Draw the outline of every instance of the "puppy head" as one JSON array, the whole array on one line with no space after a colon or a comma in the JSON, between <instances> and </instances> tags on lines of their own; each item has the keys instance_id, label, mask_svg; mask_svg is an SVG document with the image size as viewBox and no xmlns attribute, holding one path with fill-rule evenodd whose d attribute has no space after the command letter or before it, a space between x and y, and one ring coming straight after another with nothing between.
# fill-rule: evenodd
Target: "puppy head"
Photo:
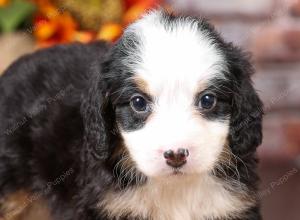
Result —
<instances>
[{"instance_id":1,"label":"puppy head","mask_svg":"<svg viewBox=\"0 0 300 220\"><path fill-rule=\"evenodd\" d=\"M238 148L237 152L246 152L259 144L261 137L260 124L261 116L255 117L255 122L251 121L240 129L234 128L245 120L249 114L260 107L260 102L250 83L251 66L240 51L222 40L212 27L203 20L189 17L176 17L160 11L155 11L148 14L128 28L120 40L113 46L108 60L104 63L102 73L96 86L102 90L92 92L103 95L93 103L102 102L101 106L94 106L95 110L87 132L97 135L92 138L102 142L112 136L111 131L112 127L117 128L117 132L130 159L138 170L148 177L166 176L180 173L187 174L200 174L212 171L224 149L228 146ZM103 112L105 108L103 103L110 103L113 115L109 116L111 122L106 122L107 118ZM99 123L104 123L98 131L90 127L94 124ZM254 128L252 123L258 126Z\"/></svg>"}]
</instances>

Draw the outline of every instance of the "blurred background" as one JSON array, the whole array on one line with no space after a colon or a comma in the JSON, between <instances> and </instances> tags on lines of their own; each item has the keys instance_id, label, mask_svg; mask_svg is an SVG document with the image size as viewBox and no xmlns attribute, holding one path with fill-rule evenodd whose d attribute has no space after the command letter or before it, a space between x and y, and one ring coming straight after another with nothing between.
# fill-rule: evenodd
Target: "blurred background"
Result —
<instances>
[{"instance_id":1,"label":"blurred background","mask_svg":"<svg viewBox=\"0 0 300 220\"><path fill-rule=\"evenodd\" d=\"M77 41L85 43L100 39L113 42L118 39L125 27L139 17L142 13L158 4L162 5L170 10L189 13L198 16L203 16L209 19L226 40L231 41L252 53L254 62L257 72L253 79L257 90L265 104L264 137L263 145L259 148L260 166L260 171L262 179L259 196L261 196L264 219L269 220L300 220L300 214L300 0L167 0L30 0L0 0L0 74L15 60L23 54L29 53L41 48L63 43L69 43Z\"/></svg>"}]
</instances>

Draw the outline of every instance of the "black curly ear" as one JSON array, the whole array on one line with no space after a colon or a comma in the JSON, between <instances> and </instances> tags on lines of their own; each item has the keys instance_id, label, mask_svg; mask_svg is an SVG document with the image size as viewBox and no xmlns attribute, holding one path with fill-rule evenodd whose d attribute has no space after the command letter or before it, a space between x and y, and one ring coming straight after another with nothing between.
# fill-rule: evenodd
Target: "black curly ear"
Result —
<instances>
[{"instance_id":1,"label":"black curly ear","mask_svg":"<svg viewBox=\"0 0 300 220\"><path fill-rule=\"evenodd\" d=\"M109 97L106 84L99 74L96 74L90 81L91 87L85 96L81 108L82 113L84 122L84 149L88 155L93 157L97 159L107 159L110 153L110 144L112 137L111 137L114 125L114 113Z\"/></svg>"},{"instance_id":2,"label":"black curly ear","mask_svg":"<svg viewBox=\"0 0 300 220\"><path fill-rule=\"evenodd\" d=\"M251 75L252 75L254 71L252 66L249 60L249 56L236 48L231 48L230 53L230 72L235 75L235 91L233 95L232 112L230 126L230 131L229 140L233 153L237 153L239 155L251 153L255 152L256 148L261 144L262 140L262 127L263 105L256 92L252 85Z\"/></svg>"},{"instance_id":3,"label":"black curly ear","mask_svg":"<svg viewBox=\"0 0 300 220\"><path fill-rule=\"evenodd\" d=\"M230 140L233 151L239 154L254 152L261 143L262 139L262 117L263 113L261 101L259 100L258 96L249 81L243 81L240 87L240 95L235 95L233 103L234 109L232 112L230 136Z\"/></svg>"}]
</instances>

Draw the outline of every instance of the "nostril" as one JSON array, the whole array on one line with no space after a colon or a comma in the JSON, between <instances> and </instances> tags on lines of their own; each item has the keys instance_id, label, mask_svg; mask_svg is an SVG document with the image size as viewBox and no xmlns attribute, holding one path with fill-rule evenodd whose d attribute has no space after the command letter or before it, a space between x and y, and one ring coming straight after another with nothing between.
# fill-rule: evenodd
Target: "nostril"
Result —
<instances>
[{"instance_id":1,"label":"nostril","mask_svg":"<svg viewBox=\"0 0 300 220\"><path fill-rule=\"evenodd\" d=\"M164 153L164 158L166 159L173 160L171 159L175 158L175 154L173 150L169 150L165 152Z\"/></svg>"},{"instance_id":2,"label":"nostril","mask_svg":"<svg viewBox=\"0 0 300 220\"><path fill-rule=\"evenodd\" d=\"M188 149L179 148L177 152L177 155L181 158L185 158L189 156L189 152Z\"/></svg>"},{"instance_id":3,"label":"nostril","mask_svg":"<svg viewBox=\"0 0 300 220\"><path fill-rule=\"evenodd\" d=\"M175 160L173 159L180 160L184 160L189 156L189 152L188 149L180 148L179 148L176 153L172 150L165 151L164 154L164 158L170 160Z\"/></svg>"}]
</instances>

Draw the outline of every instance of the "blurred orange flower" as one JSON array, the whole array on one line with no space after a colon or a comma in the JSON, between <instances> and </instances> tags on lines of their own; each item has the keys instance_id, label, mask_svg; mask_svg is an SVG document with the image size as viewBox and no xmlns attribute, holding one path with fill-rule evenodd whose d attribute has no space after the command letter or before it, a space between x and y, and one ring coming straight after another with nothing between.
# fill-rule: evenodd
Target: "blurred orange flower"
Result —
<instances>
[{"instance_id":1,"label":"blurred orange flower","mask_svg":"<svg viewBox=\"0 0 300 220\"><path fill-rule=\"evenodd\" d=\"M101 28L97 36L98 39L108 41L115 41L122 33L123 28L120 24L112 23L107 23L109 24L104 24Z\"/></svg>"},{"instance_id":2,"label":"blurred orange flower","mask_svg":"<svg viewBox=\"0 0 300 220\"><path fill-rule=\"evenodd\" d=\"M9 1L10 0L0 0L0 7L3 7L7 5Z\"/></svg>"},{"instance_id":3,"label":"blurred orange flower","mask_svg":"<svg viewBox=\"0 0 300 220\"><path fill-rule=\"evenodd\" d=\"M34 34L40 44L42 44L46 46L51 45L55 43L64 43L71 42L73 39L77 28L77 24L73 19L68 13L64 13L51 18L43 17L38 17L35 19L35 23Z\"/></svg>"},{"instance_id":4,"label":"blurred orange flower","mask_svg":"<svg viewBox=\"0 0 300 220\"><path fill-rule=\"evenodd\" d=\"M73 41L77 28L77 23L70 14L62 8L57 8L48 1L46 0L34 0L38 6L38 13L34 21L34 35L37 39L40 46L50 46L57 43L65 43Z\"/></svg>"},{"instance_id":5,"label":"blurred orange flower","mask_svg":"<svg viewBox=\"0 0 300 220\"><path fill-rule=\"evenodd\" d=\"M79 30L79 24L72 15L68 12L66 8L61 7L61 8L55 6L51 0L31 0L37 5L38 11L35 17L33 31L39 45L44 47L59 43L66 43L76 41L85 42L89 42L96 39L104 40L113 42L117 40L121 35L124 28L129 24L133 22L137 19L147 10L155 6L155 5L162 0L124 0L125 10L120 23L110 22L103 24L97 34L91 31L83 31Z\"/></svg>"},{"instance_id":6,"label":"blurred orange flower","mask_svg":"<svg viewBox=\"0 0 300 220\"><path fill-rule=\"evenodd\" d=\"M122 20L122 24L111 23L105 24L101 27L97 36L98 39L110 41L114 41L118 39L121 36L123 28L124 28L128 25L133 22L137 19L147 10L155 6L159 1L160 0L125 0L125 6L126 10L123 16Z\"/></svg>"},{"instance_id":7,"label":"blurred orange flower","mask_svg":"<svg viewBox=\"0 0 300 220\"><path fill-rule=\"evenodd\" d=\"M123 22L126 26L131 23L137 19L147 10L155 6L158 2L158 0L129 0L131 1L126 0L128 1L127 5L129 6L127 11L125 13L123 18ZM130 5L131 4L133 5Z\"/></svg>"}]
</instances>

